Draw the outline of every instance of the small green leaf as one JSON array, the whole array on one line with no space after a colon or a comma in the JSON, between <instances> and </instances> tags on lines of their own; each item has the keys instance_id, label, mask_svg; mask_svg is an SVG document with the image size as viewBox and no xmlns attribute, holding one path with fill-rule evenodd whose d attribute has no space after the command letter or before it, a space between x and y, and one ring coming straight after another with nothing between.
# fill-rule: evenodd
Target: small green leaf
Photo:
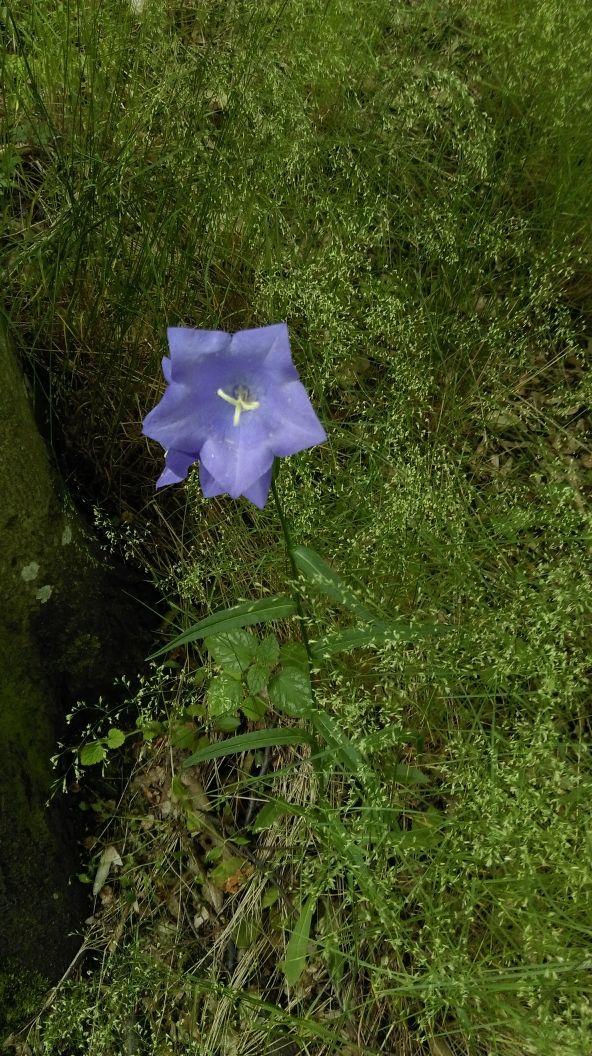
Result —
<instances>
[{"instance_id":1,"label":"small green leaf","mask_svg":"<svg viewBox=\"0 0 592 1056\"><path fill-rule=\"evenodd\" d=\"M227 740L215 743L201 749L184 761L183 766L187 767L229 755L271 747L301 744L305 743L310 745L314 743L313 739L307 730L279 727L254 731L238 735Z\"/></svg>"},{"instance_id":2,"label":"small green leaf","mask_svg":"<svg viewBox=\"0 0 592 1056\"><path fill-rule=\"evenodd\" d=\"M267 623L294 615L297 610L294 600L288 596L277 596L245 603L215 612L187 629L166 645L149 656L148 659L154 659L169 651L203 638L224 633L235 628L261 623Z\"/></svg>"},{"instance_id":3,"label":"small green leaf","mask_svg":"<svg viewBox=\"0 0 592 1056\"><path fill-rule=\"evenodd\" d=\"M241 685L230 675L224 673L213 678L208 688L206 698L209 717L214 718L235 712L242 702L243 697Z\"/></svg>"},{"instance_id":4,"label":"small green leaf","mask_svg":"<svg viewBox=\"0 0 592 1056\"><path fill-rule=\"evenodd\" d=\"M300 978L306 965L311 925L317 901L317 894L312 894L307 900L301 909L300 915L286 948L285 956L281 966L285 979L289 986L295 986Z\"/></svg>"},{"instance_id":5,"label":"small green leaf","mask_svg":"<svg viewBox=\"0 0 592 1056\"><path fill-rule=\"evenodd\" d=\"M81 765L86 766L94 765L103 761L107 754L103 742L97 741L85 745L80 751L79 756Z\"/></svg>"},{"instance_id":6,"label":"small green leaf","mask_svg":"<svg viewBox=\"0 0 592 1056\"><path fill-rule=\"evenodd\" d=\"M205 856L205 860L209 863L219 861L222 859L224 851L222 846L218 845L213 845L207 852Z\"/></svg>"},{"instance_id":7,"label":"small green leaf","mask_svg":"<svg viewBox=\"0 0 592 1056\"><path fill-rule=\"evenodd\" d=\"M375 732L364 737L364 750L368 753L372 753L391 749L399 744L407 743L418 747L420 743L423 739L421 734L416 732L391 725Z\"/></svg>"},{"instance_id":8,"label":"small green leaf","mask_svg":"<svg viewBox=\"0 0 592 1056\"><path fill-rule=\"evenodd\" d=\"M271 679L269 686L269 696L272 704L280 713L295 717L309 716L311 711L311 691L309 675L299 667L285 667Z\"/></svg>"},{"instance_id":9,"label":"small green leaf","mask_svg":"<svg viewBox=\"0 0 592 1056\"><path fill-rule=\"evenodd\" d=\"M225 673L234 674L241 676L248 668L255 656L258 643L257 639L252 633L241 628L236 628L223 634L206 638L204 643L208 651L217 664L222 667Z\"/></svg>"},{"instance_id":10,"label":"small green leaf","mask_svg":"<svg viewBox=\"0 0 592 1056\"><path fill-rule=\"evenodd\" d=\"M261 908L268 908L274 905L278 900L280 893L278 888L272 885L267 890L263 896L261 903Z\"/></svg>"},{"instance_id":11,"label":"small green leaf","mask_svg":"<svg viewBox=\"0 0 592 1056\"><path fill-rule=\"evenodd\" d=\"M197 745L198 734L193 722L187 722L185 723L179 722L171 726L170 735L170 742L173 747L185 750L194 750Z\"/></svg>"},{"instance_id":12,"label":"small green leaf","mask_svg":"<svg viewBox=\"0 0 592 1056\"><path fill-rule=\"evenodd\" d=\"M426 850L438 846L442 841L442 830L446 822L444 815L431 806L425 813L416 814L413 818L413 824L411 830L401 830L393 829L392 836L396 847L411 853L421 853Z\"/></svg>"},{"instance_id":13,"label":"small green leaf","mask_svg":"<svg viewBox=\"0 0 592 1056\"><path fill-rule=\"evenodd\" d=\"M347 958L338 946L334 945L329 940L324 943L324 954L333 983L338 990L341 986L344 972L347 964Z\"/></svg>"},{"instance_id":14,"label":"small green leaf","mask_svg":"<svg viewBox=\"0 0 592 1056\"><path fill-rule=\"evenodd\" d=\"M430 783L429 777L421 770L416 767L405 764L396 764L387 768L389 774L395 782L408 785L420 785L424 786Z\"/></svg>"},{"instance_id":15,"label":"small green leaf","mask_svg":"<svg viewBox=\"0 0 592 1056\"><path fill-rule=\"evenodd\" d=\"M247 683L250 693L254 695L260 694L267 686L269 675L269 668L263 666L256 661L249 669L247 673Z\"/></svg>"},{"instance_id":16,"label":"small green leaf","mask_svg":"<svg viewBox=\"0 0 592 1056\"><path fill-rule=\"evenodd\" d=\"M204 819L203 814L188 808L184 811L185 815L185 820L187 831L193 835L202 831L204 827Z\"/></svg>"},{"instance_id":17,"label":"small green leaf","mask_svg":"<svg viewBox=\"0 0 592 1056\"><path fill-rule=\"evenodd\" d=\"M270 827L280 817L287 813L286 809L283 803L273 800L269 801L271 802L266 803L258 813L251 826L253 832L258 832Z\"/></svg>"},{"instance_id":18,"label":"small green leaf","mask_svg":"<svg viewBox=\"0 0 592 1056\"><path fill-rule=\"evenodd\" d=\"M176 774L172 777L171 784L171 791L177 800L182 803L190 798L187 788L183 783L178 775Z\"/></svg>"},{"instance_id":19,"label":"small green leaf","mask_svg":"<svg viewBox=\"0 0 592 1056\"><path fill-rule=\"evenodd\" d=\"M218 716L213 721L213 725L215 729L221 732L230 733L234 732L240 725L240 719L235 713L229 713L227 714Z\"/></svg>"},{"instance_id":20,"label":"small green leaf","mask_svg":"<svg viewBox=\"0 0 592 1056\"><path fill-rule=\"evenodd\" d=\"M107 740L107 745L109 749L116 749L122 746L125 742L126 738L124 732L117 728L112 728L108 731Z\"/></svg>"},{"instance_id":21,"label":"small green leaf","mask_svg":"<svg viewBox=\"0 0 592 1056\"><path fill-rule=\"evenodd\" d=\"M189 716L193 718L205 718L206 713L204 705L202 702L195 702L188 705L185 709L185 713Z\"/></svg>"},{"instance_id":22,"label":"small green leaf","mask_svg":"<svg viewBox=\"0 0 592 1056\"><path fill-rule=\"evenodd\" d=\"M222 887L225 882L231 877L235 875L244 865L244 859L233 856L229 856L221 861L219 865L212 870L209 875L210 880L218 887Z\"/></svg>"},{"instance_id":23,"label":"small green leaf","mask_svg":"<svg viewBox=\"0 0 592 1056\"><path fill-rule=\"evenodd\" d=\"M266 705L263 700L250 696L241 704L241 709L246 718L254 722L260 721L264 718L266 710Z\"/></svg>"},{"instance_id":24,"label":"small green leaf","mask_svg":"<svg viewBox=\"0 0 592 1056\"><path fill-rule=\"evenodd\" d=\"M276 636L272 634L267 636L260 641L257 648L256 659L258 663L270 669L274 667L278 662L280 649L278 640Z\"/></svg>"},{"instance_id":25,"label":"small green leaf","mask_svg":"<svg viewBox=\"0 0 592 1056\"><path fill-rule=\"evenodd\" d=\"M238 949L243 950L248 949L254 945L260 932L261 926L259 921L251 917L243 917L240 921L235 934L234 940Z\"/></svg>"},{"instance_id":26,"label":"small green leaf","mask_svg":"<svg viewBox=\"0 0 592 1056\"><path fill-rule=\"evenodd\" d=\"M141 724L140 728L144 740L150 742L152 741L165 732L165 728L163 723L156 720L147 720Z\"/></svg>"}]
</instances>

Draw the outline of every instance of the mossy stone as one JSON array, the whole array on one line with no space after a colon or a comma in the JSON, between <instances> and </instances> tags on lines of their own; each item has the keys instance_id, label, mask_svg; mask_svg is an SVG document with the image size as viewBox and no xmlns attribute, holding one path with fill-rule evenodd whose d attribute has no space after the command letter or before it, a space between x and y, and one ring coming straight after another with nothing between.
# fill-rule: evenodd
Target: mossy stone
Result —
<instances>
[{"instance_id":1,"label":"mossy stone","mask_svg":"<svg viewBox=\"0 0 592 1056\"><path fill-rule=\"evenodd\" d=\"M34 972L53 983L81 944L75 934L87 909L85 889L72 877L76 870L76 847L59 798L48 804L53 777L51 762L66 708L77 699L89 700L109 690L116 675L140 665L146 642L138 626L137 608L123 594L118 574L105 564L87 527L69 502L37 428L25 380L7 340L0 336L0 964L11 958L14 978Z\"/></svg>"}]
</instances>

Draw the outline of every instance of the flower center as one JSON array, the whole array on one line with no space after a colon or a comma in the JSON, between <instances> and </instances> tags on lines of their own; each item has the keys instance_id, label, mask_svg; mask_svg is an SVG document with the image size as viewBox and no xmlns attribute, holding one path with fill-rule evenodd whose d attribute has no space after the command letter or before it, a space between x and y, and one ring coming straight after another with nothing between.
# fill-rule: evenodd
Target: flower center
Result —
<instances>
[{"instance_id":1,"label":"flower center","mask_svg":"<svg viewBox=\"0 0 592 1056\"><path fill-rule=\"evenodd\" d=\"M257 409L260 405L258 400L250 400L250 394L248 388L242 385L237 385L233 390L234 395L230 396L220 388L217 391L217 395L229 403L234 406L233 426L238 426L242 411L249 411Z\"/></svg>"}]
</instances>

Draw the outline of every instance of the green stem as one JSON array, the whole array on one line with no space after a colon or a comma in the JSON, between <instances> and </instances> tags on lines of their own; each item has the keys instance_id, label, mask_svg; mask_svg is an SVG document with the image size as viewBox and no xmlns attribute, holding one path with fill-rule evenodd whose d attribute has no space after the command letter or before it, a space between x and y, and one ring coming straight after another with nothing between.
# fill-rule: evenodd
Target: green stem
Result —
<instances>
[{"instance_id":1,"label":"green stem","mask_svg":"<svg viewBox=\"0 0 592 1056\"><path fill-rule=\"evenodd\" d=\"M295 582L297 582L298 576L298 570L293 557L293 545L291 535L283 509L279 498L274 478L275 474L272 477L271 488L276 508L281 525L289 561L291 566ZM299 618L300 629L308 660L309 666L309 673L311 677L311 690L314 698L314 689L312 683L312 672L313 658L309 640L304 620L304 612L300 596L295 585L294 594L294 598Z\"/></svg>"},{"instance_id":2,"label":"green stem","mask_svg":"<svg viewBox=\"0 0 592 1056\"><path fill-rule=\"evenodd\" d=\"M309 717L313 728L316 743L312 745L313 765L322 784L324 787L325 778L322 771L322 763L316 757L321 755L321 746L317 739L318 731L316 695L313 677L313 658L305 622L304 610L297 586L298 570L293 557L293 545L290 530L280 501L275 482L276 468L274 465L271 488L283 535L289 561L293 573L294 581L293 595L299 619L300 632L307 655L312 710Z\"/></svg>"},{"instance_id":3,"label":"green stem","mask_svg":"<svg viewBox=\"0 0 592 1056\"><path fill-rule=\"evenodd\" d=\"M348 740L344 735L336 739L334 726L324 712L317 705L313 673L314 660L306 628L303 607L297 584L299 574L293 555L293 545L290 531L275 483L276 467L275 465L272 475L271 489L281 526L289 561L294 577L294 588L293 595L299 619L300 630L308 661L312 709L310 719L316 738L320 737L323 742L345 756L345 765L355 772L358 767L358 759L351 752ZM313 764L324 788L326 776L323 772L322 764L319 759ZM313 760L317 753L321 755L320 745L318 741L313 748Z\"/></svg>"}]
</instances>

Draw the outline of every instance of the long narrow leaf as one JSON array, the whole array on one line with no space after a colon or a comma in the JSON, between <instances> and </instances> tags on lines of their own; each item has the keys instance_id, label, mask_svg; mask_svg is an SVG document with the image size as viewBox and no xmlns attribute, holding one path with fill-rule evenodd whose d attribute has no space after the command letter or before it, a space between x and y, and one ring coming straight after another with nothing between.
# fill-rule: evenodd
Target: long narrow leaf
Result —
<instances>
[{"instance_id":1,"label":"long narrow leaf","mask_svg":"<svg viewBox=\"0 0 592 1056\"><path fill-rule=\"evenodd\" d=\"M298 546L292 550L292 556L297 568L306 579L323 594L332 600L356 613L366 619L374 619L373 615L358 598L353 590L346 584L320 555L310 548Z\"/></svg>"},{"instance_id":2,"label":"long narrow leaf","mask_svg":"<svg viewBox=\"0 0 592 1056\"><path fill-rule=\"evenodd\" d=\"M294 744L314 744L313 738L307 731L300 729L280 727L254 731L236 736L217 742L197 751L184 761L183 766L187 767L229 755L271 747Z\"/></svg>"},{"instance_id":3,"label":"long narrow leaf","mask_svg":"<svg viewBox=\"0 0 592 1056\"><path fill-rule=\"evenodd\" d=\"M315 732L331 747L335 749L341 761L347 770L352 773L357 773L366 765L364 757L357 747L353 744L338 724L337 720L327 713L316 709L311 716Z\"/></svg>"},{"instance_id":4,"label":"long narrow leaf","mask_svg":"<svg viewBox=\"0 0 592 1056\"><path fill-rule=\"evenodd\" d=\"M178 647L209 636L220 635L233 629L259 623L266 623L288 617L297 612L294 600L288 596L277 596L256 601L240 604L224 610L219 610L193 625L172 640L166 645L149 656L149 660L154 659Z\"/></svg>"},{"instance_id":5,"label":"long narrow leaf","mask_svg":"<svg viewBox=\"0 0 592 1056\"><path fill-rule=\"evenodd\" d=\"M443 633L446 629L440 625L427 623L419 624L408 623L403 621L394 621L387 623L378 621L367 627L361 628L351 627L341 632L327 637L311 644L311 651L314 658L319 659L342 652L373 645L379 645L390 640L402 642L412 642Z\"/></svg>"}]
</instances>

